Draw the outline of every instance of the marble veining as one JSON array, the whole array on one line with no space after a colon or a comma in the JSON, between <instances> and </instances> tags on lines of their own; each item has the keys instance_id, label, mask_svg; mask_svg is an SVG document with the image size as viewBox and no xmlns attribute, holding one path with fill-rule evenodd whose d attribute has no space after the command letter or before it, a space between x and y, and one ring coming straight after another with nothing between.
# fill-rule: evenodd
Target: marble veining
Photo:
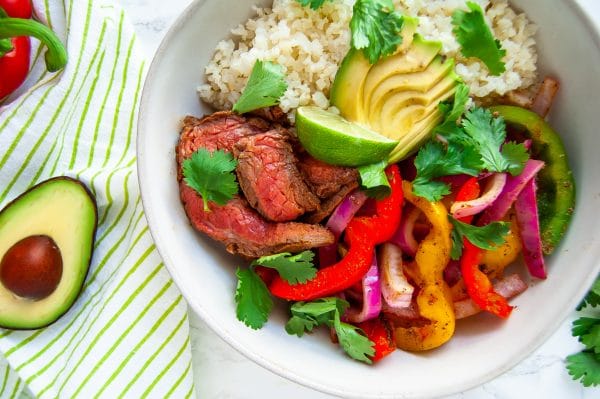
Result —
<instances>
[{"instance_id":1,"label":"marble veining","mask_svg":"<svg viewBox=\"0 0 600 399\"><path fill-rule=\"evenodd\" d=\"M273 399L279 398L332 399L333 397L302 386L276 375L252 362L236 351L222 340L196 315L190 310L191 338L193 353L193 364L198 398L241 399L250 398ZM512 369L486 384L462 393L446 397L446 399L492 399L537 398L552 399L573 398L590 399L600 397L600 388L584 388L578 383L571 380L564 367L564 360L566 356L579 350L580 346L570 334L571 322L576 316L574 312L564 321L556 332L536 351ZM192 0L120 0L135 28L143 51L150 60L153 56L163 36L179 14L190 4ZM591 14L600 25L600 3L595 0L577 0Z\"/></svg>"}]
</instances>

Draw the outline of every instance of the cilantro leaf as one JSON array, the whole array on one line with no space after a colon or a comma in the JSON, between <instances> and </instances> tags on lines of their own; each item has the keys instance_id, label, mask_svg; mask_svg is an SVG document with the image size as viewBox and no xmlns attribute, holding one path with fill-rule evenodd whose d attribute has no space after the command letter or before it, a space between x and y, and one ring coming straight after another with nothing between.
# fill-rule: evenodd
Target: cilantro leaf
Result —
<instances>
[{"instance_id":1,"label":"cilantro leaf","mask_svg":"<svg viewBox=\"0 0 600 399\"><path fill-rule=\"evenodd\" d=\"M498 117L494 118L490 110L482 108L476 107L466 112L462 124L465 132L469 137L472 142L478 149L483 161L484 168L491 172L501 172L508 171L513 175L517 175L521 173L528 158L527 151L523 144L509 143L504 144L506 137L506 125L502 117Z\"/></svg>"},{"instance_id":2,"label":"cilantro leaf","mask_svg":"<svg viewBox=\"0 0 600 399\"><path fill-rule=\"evenodd\" d=\"M307 281L315 277L317 270L314 266L312 261L314 256L313 252L308 250L301 253L294 255L290 253L281 253L273 255L264 256L252 262L251 266L259 265L277 270L282 278L291 284L305 283Z\"/></svg>"},{"instance_id":3,"label":"cilantro leaf","mask_svg":"<svg viewBox=\"0 0 600 399\"><path fill-rule=\"evenodd\" d=\"M579 341L587 347L585 348L598 354L600 354L600 319L588 317L581 317L573 322L572 335L578 337Z\"/></svg>"},{"instance_id":4,"label":"cilantro leaf","mask_svg":"<svg viewBox=\"0 0 600 399\"><path fill-rule=\"evenodd\" d=\"M378 199L383 199L391 194L391 187L385 172L385 168L387 167L387 161L384 160L374 164L358 167L361 183L361 187L366 193L370 197Z\"/></svg>"},{"instance_id":5,"label":"cilantro leaf","mask_svg":"<svg viewBox=\"0 0 600 399\"><path fill-rule=\"evenodd\" d=\"M462 148L450 142L447 146L438 141L430 141L419 150L414 162L417 172L416 178L413 182L413 190L414 194L425 198L430 201L436 201L445 195L450 194L450 189L448 185L442 182L432 180L443 176L454 175L463 173L473 176L477 176L481 168L481 163L479 155L470 147Z\"/></svg>"},{"instance_id":6,"label":"cilantro leaf","mask_svg":"<svg viewBox=\"0 0 600 399\"><path fill-rule=\"evenodd\" d=\"M600 385L600 355L587 351L583 351L576 354L571 355L566 358L566 368L574 380L580 380L583 386L587 387Z\"/></svg>"},{"instance_id":7,"label":"cilantro leaf","mask_svg":"<svg viewBox=\"0 0 600 399\"><path fill-rule=\"evenodd\" d=\"M307 331L311 332L315 326L322 325L334 328L338 337L339 343L343 350L352 358L369 364L373 362L369 357L374 355L374 343L364 336L359 328L350 324L341 321L341 316L349 305L346 301L336 297L320 298L320 299L310 302L298 302L292 305L290 309L292 316L286 325L286 331L291 335L296 335L300 337Z\"/></svg>"},{"instance_id":8,"label":"cilantro leaf","mask_svg":"<svg viewBox=\"0 0 600 399\"><path fill-rule=\"evenodd\" d=\"M257 60L254 65L245 88L240 97L233 107L233 111L242 114L257 109L274 105L278 103L280 98L287 89L283 68L279 65L271 62Z\"/></svg>"},{"instance_id":9,"label":"cilantro leaf","mask_svg":"<svg viewBox=\"0 0 600 399\"><path fill-rule=\"evenodd\" d=\"M453 32L458 42L461 46L461 51L464 57L475 57L480 59L487 67L492 75L499 75L506 71L505 63L501 60L506 54L499 41L495 39L491 30L485 21L483 9L476 3L468 1L467 5L471 12L466 12L459 9L455 10L452 16Z\"/></svg>"},{"instance_id":10,"label":"cilantro leaf","mask_svg":"<svg viewBox=\"0 0 600 399\"><path fill-rule=\"evenodd\" d=\"M341 321L340 318L339 312L335 312L334 326L340 345L351 358L370 364L372 363L371 357L375 354L374 343L365 336L366 335L361 334L362 330L355 326Z\"/></svg>"},{"instance_id":11,"label":"cilantro leaf","mask_svg":"<svg viewBox=\"0 0 600 399\"><path fill-rule=\"evenodd\" d=\"M351 36L351 46L357 50L362 49L365 56L372 65L382 57L393 54L402 40L400 33L404 21L402 15L395 11L392 0L357 0L354 5L352 18L350 22Z\"/></svg>"},{"instance_id":12,"label":"cilantro leaf","mask_svg":"<svg viewBox=\"0 0 600 399\"><path fill-rule=\"evenodd\" d=\"M585 307L589 306L593 307L600 306L600 277L599 275L588 293L581 303L578 305L577 310L581 310Z\"/></svg>"},{"instance_id":13,"label":"cilantro leaf","mask_svg":"<svg viewBox=\"0 0 600 399\"><path fill-rule=\"evenodd\" d=\"M297 1L303 6L310 6L311 9L315 10L322 6L327 0L295 0ZM328 1L333 1L331 0L330 0Z\"/></svg>"},{"instance_id":14,"label":"cilantro leaf","mask_svg":"<svg viewBox=\"0 0 600 399\"><path fill-rule=\"evenodd\" d=\"M509 232L510 228L508 222L495 222L482 226L474 226L460 221L449 215L448 218L453 226L452 235L453 246L451 252L451 258L455 260L459 259L462 254L463 239L466 238L474 245L482 249L491 250L495 248L495 245L502 245L505 241L505 237Z\"/></svg>"},{"instance_id":15,"label":"cilantro leaf","mask_svg":"<svg viewBox=\"0 0 600 399\"><path fill-rule=\"evenodd\" d=\"M183 161L182 168L185 183L202 197L204 204L204 210L209 211L208 203L213 202L220 205L224 205L237 193L239 189L234 172L237 162L230 153L219 150L212 152L202 148L197 151L189 158Z\"/></svg>"},{"instance_id":16,"label":"cilantro leaf","mask_svg":"<svg viewBox=\"0 0 600 399\"><path fill-rule=\"evenodd\" d=\"M458 121L461 117L465 111L469 98L469 87L463 83L459 83L456 88L454 99L451 104L447 102L443 102L439 104L440 111L444 116L444 120L442 124L437 127L443 127L443 126L447 124L451 124L456 126Z\"/></svg>"},{"instance_id":17,"label":"cilantro leaf","mask_svg":"<svg viewBox=\"0 0 600 399\"><path fill-rule=\"evenodd\" d=\"M243 322L249 327L253 329L260 329L266 322L273 307L273 302L267 287L261 278L251 269L244 269L238 268L236 272L238 280L235 297L236 305L236 315L238 319Z\"/></svg>"}]
</instances>

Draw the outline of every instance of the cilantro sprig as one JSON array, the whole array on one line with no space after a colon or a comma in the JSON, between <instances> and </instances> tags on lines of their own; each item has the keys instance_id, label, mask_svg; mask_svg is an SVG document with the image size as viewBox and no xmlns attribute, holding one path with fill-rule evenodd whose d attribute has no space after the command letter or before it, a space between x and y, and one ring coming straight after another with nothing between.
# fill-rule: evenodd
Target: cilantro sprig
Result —
<instances>
[{"instance_id":1,"label":"cilantro sprig","mask_svg":"<svg viewBox=\"0 0 600 399\"><path fill-rule=\"evenodd\" d=\"M303 6L308 6L312 9L315 10L319 8L327 1L334 1L332 0L295 0L298 2Z\"/></svg>"},{"instance_id":2,"label":"cilantro sprig","mask_svg":"<svg viewBox=\"0 0 600 399\"><path fill-rule=\"evenodd\" d=\"M586 316L583 316L574 321L572 327L572 335L576 337L584 345L584 349L577 353L571 355L566 358L566 368L574 380L579 380L586 387L600 385L600 314L598 307L600 304L600 276L599 276L587 295L577 309L589 308Z\"/></svg>"},{"instance_id":3,"label":"cilantro sprig","mask_svg":"<svg viewBox=\"0 0 600 399\"><path fill-rule=\"evenodd\" d=\"M385 171L388 163L387 160L383 160L377 163L358 167L361 184L361 188L370 198L381 199L385 198L391 194L391 187Z\"/></svg>"},{"instance_id":4,"label":"cilantro sprig","mask_svg":"<svg viewBox=\"0 0 600 399\"><path fill-rule=\"evenodd\" d=\"M184 180L187 185L201 195L204 205L204 210L209 211L209 202L213 202L219 205L225 205L239 190L239 188L234 171L237 165L237 162L230 153L220 150L211 152L203 148L201 148L193 153L191 157L183 161L182 166Z\"/></svg>"},{"instance_id":5,"label":"cilantro sprig","mask_svg":"<svg viewBox=\"0 0 600 399\"><path fill-rule=\"evenodd\" d=\"M414 194L425 198L430 201L436 201L450 193L449 185L436 179L446 176L461 174L476 176L483 171L494 172L508 172L515 176L521 173L529 156L524 145L506 141L506 124L502 117L496 117L487 109L476 107L466 110L466 106L468 102L468 89L466 85L458 85L453 104L444 103L439 105L444 117L444 121L433 130L437 137L422 146L415 159L415 165L417 172L413 185Z\"/></svg>"},{"instance_id":6,"label":"cilantro sprig","mask_svg":"<svg viewBox=\"0 0 600 399\"><path fill-rule=\"evenodd\" d=\"M362 49L365 56L372 65L382 57L393 54L402 41L402 37L400 34L404 21L402 15L394 10L394 5L392 0L357 0L353 7L353 15L350 22L351 36L351 43L352 47L358 50Z\"/></svg>"},{"instance_id":7,"label":"cilantro sprig","mask_svg":"<svg viewBox=\"0 0 600 399\"><path fill-rule=\"evenodd\" d=\"M333 297L326 298L321 298L311 302L298 302L293 304L290 309L292 316L287 323L285 327L288 334L292 335L303 336L306 331L310 332L317 326L324 325L335 329L341 348L353 359L370 364L372 363L371 357L375 354L374 343L366 337L358 327L352 325L341 321L341 316L350 304L341 298Z\"/></svg>"},{"instance_id":8,"label":"cilantro sprig","mask_svg":"<svg viewBox=\"0 0 600 399\"><path fill-rule=\"evenodd\" d=\"M303 283L313 278L317 272L312 261L314 254L310 251L305 251L295 255L288 253L283 253L261 257L253 261L247 269L238 268L236 272L238 279L235 296L237 318L251 328L260 329L267 321L273 307L273 303L269 289L255 270L256 266L262 266L276 270L282 278L291 284Z\"/></svg>"},{"instance_id":9,"label":"cilantro sprig","mask_svg":"<svg viewBox=\"0 0 600 399\"><path fill-rule=\"evenodd\" d=\"M464 223L450 216L447 217L453 226L451 234L452 243L451 256L452 260L457 260L461 258L463 247L463 239L466 238L474 245L482 249L491 250L496 246L504 244L506 240L506 235L510 232L509 223L503 222L493 222L483 226L476 226Z\"/></svg>"},{"instance_id":10,"label":"cilantro sprig","mask_svg":"<svg viewBox=\"0 0 600 399\"><path fill-rule=\"evenodd\" d=\"M287 89L287 84L282 66L271 62L265 61L257 60L254 65L245 88L240 97L233 107L233 111L242 114L261 108L278 104L280 98Z\"/></svg>"},{"instance_id":11,"label":"cilantro sprig","mask_svg":"<svg viewBox=\"0 0 600 399\"><path fill-rule=\"evenodd\" d=\"M455 11L452 16L453 31L459 44L461 45L461 52L466 57L475 57L480 59L487 67L492 75L499 75L506 71L505 63L501 60L506 54L499 41L495 39L491 30L485 21L483 9L476 3L468 1L466 6L471 10L467 12L459 9Z\"/></svg>"}]
</instances>

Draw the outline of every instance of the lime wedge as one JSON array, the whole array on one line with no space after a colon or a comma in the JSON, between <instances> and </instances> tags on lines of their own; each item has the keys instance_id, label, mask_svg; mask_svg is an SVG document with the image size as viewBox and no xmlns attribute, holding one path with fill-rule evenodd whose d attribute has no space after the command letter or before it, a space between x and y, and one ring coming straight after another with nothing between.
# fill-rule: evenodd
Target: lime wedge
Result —
<instances>
[{"instance_id":1,"label":"lime wedge","mask_svg":"<svg viewBox=\"0 0 600 399\"><path fill-rule=\"evenodd\" d=\"M308 153L320 160L333 165L350 166L358 166L372 164L385 159L399 142L390 139L358 124L348 121L340 116L317 107L309 106L297 108L296 115L296 127L299 140Z\"/></svg>"}]
</instances>

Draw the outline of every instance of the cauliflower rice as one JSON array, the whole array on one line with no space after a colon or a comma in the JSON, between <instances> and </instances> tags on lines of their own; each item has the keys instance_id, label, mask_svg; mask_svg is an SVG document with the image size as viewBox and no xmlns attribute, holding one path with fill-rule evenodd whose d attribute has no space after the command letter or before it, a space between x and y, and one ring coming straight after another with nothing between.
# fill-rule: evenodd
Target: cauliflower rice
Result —
<instances>
[{"instance_id":1,"label":"cauliflower rice","mask_svg":"<svg viewBox=\"0 0 600 399\"><path fill-rule=\"evenodd\" d=\"M218 44L212 60L206 67L205 72L207 83L198 88L200 98L218 109L230 109L240 96L256 60L271 61L283 66L289 87L281 99L280 107L286 112L304 105L315 105L327 109L329 105L329 91L340 63L349 49L350 41L349 23L352 16L353 0L338 0L326 2L317 12L302 6L295 0L274 0L272 9L256 8L257 16L231 31L236 40L224 40ZM460 48L452 32L451 15L458 8L466 9L466 0L394 0L397 9L404 14L419 17L418 32L428 39L442 41L443 47L442 54L456 59L456 71L468 85L473 96L482 98L491 95L503 95L510 91L528 87L535 83L537 57L534 37L536 28L523 13L518 14L511 8L506 0L473 0L482 6L495 37L499 40L506 51L506 70L501 76L491 76L483 63L476 59L463 57L460 53Z\"/></svg>"}]
</instances>

